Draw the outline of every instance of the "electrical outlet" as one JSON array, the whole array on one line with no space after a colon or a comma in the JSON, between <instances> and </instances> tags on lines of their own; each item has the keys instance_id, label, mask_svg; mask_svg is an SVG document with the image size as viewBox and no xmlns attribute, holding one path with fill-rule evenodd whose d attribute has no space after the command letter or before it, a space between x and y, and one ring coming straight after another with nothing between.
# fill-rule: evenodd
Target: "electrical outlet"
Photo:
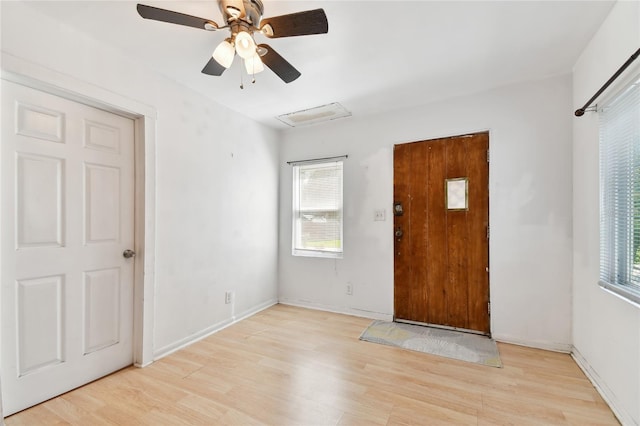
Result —
<instances>
[{"instance_id":1,"label":"electrical outlet","mask_svg":"<svg viewBox=\"0 0 640 426\"><path fill-rule=\"evenodd\" d=\"M374 210L374 221L385 221L386 219L386 213L385 209L380 209L378 210Z\"/></svg>"},{"instance_id":2,"label":"electrical outlet","mask_svg":"<svg viewBox=\"0 0 640 426\"><path fill-rule=\"evenodd\" d=\"M225 292L225 304L230 304L232 302L233 296L233 292L229 291Z\"/></svg>"},{"instance_id":3,"label":"electrical outlet","mask_svg":"<svg viewBox=\"0 0 640 426\"><path fill-rule=\"evenodd\" d=\"M353 285L351 283L347 283L346 288L346 294L349 295L353 295Z\"/></svg>"}]
</instances>

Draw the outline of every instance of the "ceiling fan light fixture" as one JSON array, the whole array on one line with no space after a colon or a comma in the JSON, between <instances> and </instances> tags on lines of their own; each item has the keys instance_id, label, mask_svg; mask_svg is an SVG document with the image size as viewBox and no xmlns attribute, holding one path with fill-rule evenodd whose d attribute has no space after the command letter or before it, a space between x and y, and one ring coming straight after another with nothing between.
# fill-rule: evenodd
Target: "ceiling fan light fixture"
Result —
<instances>
[{"instance_id":1,"label":"ceiling fan light fixture","mask_svg":"<svg viewBox=\"0 0 640 426\"><path fill-rule=\"evenodd\" d=\"M249 75L257 74L264 71L264 66L260 57L256 52L253 56L244 60L246 70Z\"/></svg>"},{"instance_id":2,"label":"ceiling fan light fixture","mask_svg":"<svg viewBox=\"0 0 640 426\"><path fill-rule=\"evenodd\" d=\"M261 0L216 0L226 25L222 26L211 20L171 10L140 4L135 5L137 12L144 19L190 27L208 31L229 30L231 36L217 46L201 71L205 75L220 76L232 65L236 53L244 60L246 69L253 74L261 71L266 67L276 74L284 83L290 83L302 76L300 72L270 46L266 44L256 45L253 35L257 32L270 38L277 38L323 34L328 33L328 23L326 15L322 8L286 14L263 19L264 8Z\"/></svg>"},{"instance_id":3,"label":"ceiling fan light fixture","mask_svg":"<svg viewBox=\"0 0 640 426\"><path fill-rule=\"evenodd\" d=\"M219 44L213 52L212 56L219 64L228 69L231 65L233 61L235 55L235 51L234 46L230 43L230 39L226 39Z\"/></svg>"},{"instance_id":4,"label":"ceiling fan light fixture","mask_svg":"<svg viewBox=\"0 0 640 426\"><path fill-rule=\"evenodd\" d=\"M245 59L252 57L256 52L256 45L252 37L247 31L241 31L236 34L235 39L235 49L239 56Z\"/></svg>"}]
</instances>

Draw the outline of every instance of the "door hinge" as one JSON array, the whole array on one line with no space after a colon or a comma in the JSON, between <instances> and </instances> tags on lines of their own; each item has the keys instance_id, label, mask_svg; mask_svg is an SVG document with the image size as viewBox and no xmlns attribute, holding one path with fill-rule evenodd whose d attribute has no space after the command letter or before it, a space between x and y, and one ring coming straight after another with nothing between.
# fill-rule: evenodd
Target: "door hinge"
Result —
<instances>
[{"instance_id":1,"label":"door hinge","mask_svg":"<svg viewBox=\"0 0 640 426\"><path fill-rule=\"evenodd\" d=\"M489 164L490 160L490 151L488 148L487 153L487 161Z\"/></svg>"},{"instance_id":2,"label":"door hinge","mask_svg":"<svg viewBox=\"0 0 640 426\"><path fill-rule=\"evenodd\" d=\"M488 302L488 313L491 314L491 304L492 303Z\"/></svg>"},{"instance_id":3,"label":"door hinge","mask_svg":"<svg viewBox=\"0 0 640 426\"><path fill-rule=\"evenodd\" d=\"M488 241L490 237L490 227L491 226L487 225L486 232L486 237Z\"/></svg>"}]
</instances>

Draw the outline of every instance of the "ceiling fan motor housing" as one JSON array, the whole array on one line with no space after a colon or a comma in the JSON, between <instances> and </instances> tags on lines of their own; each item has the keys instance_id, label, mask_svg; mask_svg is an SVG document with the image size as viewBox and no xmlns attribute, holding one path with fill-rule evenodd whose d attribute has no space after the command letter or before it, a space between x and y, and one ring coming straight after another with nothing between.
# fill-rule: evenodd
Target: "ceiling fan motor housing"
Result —
<instances>
[{"instance_id":1,"label":"ceiling fan motor housing","mask_svg":"<svg viewBox=\"0 0 640 426\"><path fill-rule=\"evenodd\" d=\"M226 18L227 24L230 24L234 21L241 20L249 24L254 27L258 27L264 11L264 8L261 0L219 0L219 6L222 13Z\"/></svg>"}]
</instances>

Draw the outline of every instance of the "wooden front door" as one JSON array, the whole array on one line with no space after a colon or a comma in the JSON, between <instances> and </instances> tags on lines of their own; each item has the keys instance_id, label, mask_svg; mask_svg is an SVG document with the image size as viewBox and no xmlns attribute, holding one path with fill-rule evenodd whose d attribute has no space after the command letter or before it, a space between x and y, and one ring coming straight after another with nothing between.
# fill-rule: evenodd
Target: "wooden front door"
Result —
<instances>
[{"instance_id":1,"label":"wooden front door","mask_svg":"<svg viewBox=\"0 0 640 426\"><path fill-rule=\"evenodd\" d=\"M469 135L396 145L394 149L394 299L395 319L465 329L490 335L488 257L488 182L488 132Z\"/></svg>"}]
</instances>

